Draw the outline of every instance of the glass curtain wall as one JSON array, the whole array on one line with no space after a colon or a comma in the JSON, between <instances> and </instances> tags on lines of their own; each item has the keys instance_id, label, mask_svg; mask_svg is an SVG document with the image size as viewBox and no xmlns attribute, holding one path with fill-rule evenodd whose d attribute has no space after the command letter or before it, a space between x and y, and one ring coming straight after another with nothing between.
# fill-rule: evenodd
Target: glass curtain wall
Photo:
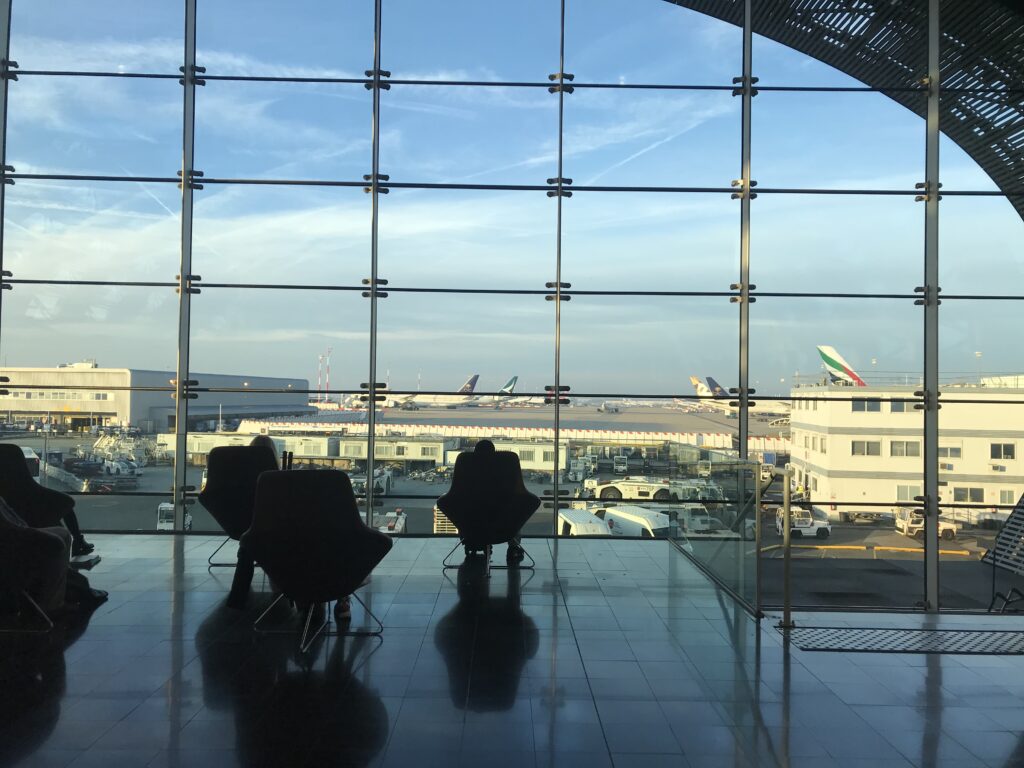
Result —
<instances>
[{"instance_id":1,"label":"glass curtain wall","mask_svg":"<svg viewBox=\"0 0 1024 768\"><path fill-rule=\"evenodd\" d=\"M528 489L544 500L524 534L569 537L670 538L752 604L758 568L764 604L781 601L778 507L787 466L804 536L795 540L794 602L807 606L927 607L930 584L950 608L985 608L988 595L981 556L1024 489L1014 413L1024 403L1014 357L991 329L1013 328L1017 296L1004 287L1020 267L1021 220L1012 203L953 142L942 142L942 240L931 242L919 183L928 177L929 124L897 101L927 109L927 86L866 85L752 32L761 16L732 25L661 0L534 0L511 4L401 0L244 4L163 0L138 20L124 2L105 2L85 13L71 0L7 0L3 114L4 160L0 357L6 441L30 449L41 461L40 480L77 494L83 525L93 530L219 529L195 501L210 449L268 434L297 467L346 469L373 523L396 534L449 534L455 529L433 503L448 487L456 457L485 438L519 455ZM953 532L934 554L918 534L933 454L943 513ZM924 413L929 322L940 331L941 435L928 432ZM936 316L919 304L928 266L940 250L945 304ZM940 98L980 110L1013 91L945 89ZM786 3L753 3L750 13L783 14Z\"/></svg>"}]
</instances>

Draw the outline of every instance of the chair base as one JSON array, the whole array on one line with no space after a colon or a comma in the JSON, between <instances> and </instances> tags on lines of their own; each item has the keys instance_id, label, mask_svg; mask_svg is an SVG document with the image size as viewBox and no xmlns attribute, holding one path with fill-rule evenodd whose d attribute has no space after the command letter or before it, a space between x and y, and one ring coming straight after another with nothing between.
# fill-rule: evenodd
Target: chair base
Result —
<instances>
[{"instance_id":1,"label":"chair base","mask_svg":"<svg viewBox=\"0 0 1024 768\"><path fill-rule=\"evenodd\" d=\"M363 630L332 631L328 628L331 623L332 611L329 603L312 603L307 610L299 642L299 649L301 653L306 653L320 635L336 637L380 636L383 631L383 626L380 620L372 613L361 599L354 592L350 597L357 601L363 608L366 614L376 625L377 629ZM254 631L261 634L295 634L295 629L273 629L260 626L264 619L281 600L285 598L285 594L278 594L268 607L263 611L253 624ZM314 614L319 606L323 609L324 618L314 630L312 626Z\"/></svg>"},{"instance_id":2,"label":"chair base","mask_svg":"<svg viewBox=\"0 0 1024 768\"><path fill-rule=\"evenodd\" d=\"M529 558L530 564L526 565L519 563L512 565L491 565L491 557L493 549L493 545L486 545L484 549L485 565L485 576L489 577L492 569L504 570L502 569L535 570L536 563L534 559L524 547L520 544L525 557ZM459 538L459 541L445 557L442 562L443 570L458 569L462 564L456 564L448 562L451 557L460 546L464 546L463 540Z\"/></svg>"},{"instance_id":3,"label":"chair base","mask_svg":"<svg viewBox=\"0 0 1024 768\"><path fill-rule=\"evenodd\" d=\"M1024 593L1015 587L1011 587L1011 589L1005 594L997 592L992 599L987 612L993 612L994 607L997 600L1002 600L1003 603L998 612L1003 613L1007 612L1008 607L1017 603L1024 602Z\"/></svg>"},{"instance_id":4,"label":"chair base","mask_svg":"<svg viewBox=\"0 0 1024 768\"><path fill-rule=\"evenodd\" d=\"M220 551L231 539L231 537L226 537L208 558L208 569L226 567L235 567L236 562L214 562L213 559Z\"/></svg>"},{"instance_id":5,"label":"chair base","mask_svg":"<svg viewBox=\"0 0 1024 768\"><path fill-rule=\"evenodd\" d=\"M0 628L0 634L45 634L51 631L54 627L54 623L41 606L29 595L27 591L20 590L16 596L28 602L32 609L32 613L43 622L43 626L39 628ZM20 615L20 610L15 615Z\"/></svg>"}]
</instances>

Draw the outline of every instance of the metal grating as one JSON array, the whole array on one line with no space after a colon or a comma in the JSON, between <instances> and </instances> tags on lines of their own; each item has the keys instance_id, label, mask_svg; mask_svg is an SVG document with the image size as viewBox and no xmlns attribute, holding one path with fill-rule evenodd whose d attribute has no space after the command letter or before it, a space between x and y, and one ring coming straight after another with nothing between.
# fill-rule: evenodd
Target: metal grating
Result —
<instances>
[{"instance_id":1,"label":"metal grating","mask_svg":"<svg viewBox=\"0 0 1024 768\"><path fill-rule=\"evenodd\" d=\"M1024 10L1021 0L941 0L940 20L942 39L940 54L941 131L972 157L990 176L1024 218ZM753 31L824 62L871 86L923 117L927 108L921 80L927 73L927 3L918 0L754 0ZM739 26L743 21L743 0L666 0Z\"/></svg>"},{"instance_id":2,"label":"metal grating","mask_svg":"<svg viewBox=\"0 0 1024 768\"><path fill-rule=\"evenodd\" d=\"M962 630L916 630L881 628L815 627L796 627L788 631L789 638L802 651L816 651L989 655L1001 655L1024 654L1024 633L1004 631Z\"/></svg>"}]
</instances>

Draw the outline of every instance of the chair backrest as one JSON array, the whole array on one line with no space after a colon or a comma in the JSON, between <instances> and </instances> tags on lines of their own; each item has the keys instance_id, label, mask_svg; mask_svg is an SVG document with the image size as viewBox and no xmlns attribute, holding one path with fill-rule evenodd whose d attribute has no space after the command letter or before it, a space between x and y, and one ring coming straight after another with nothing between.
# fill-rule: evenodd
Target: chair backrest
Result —
<instances>
[{"instance_id":1,"label":"chair backrest","mask_svg":"<svg viewBox=\"0 0 1024 768\"><path fill-rule=\"evenodd\" d=\"M0 496L5 497L12 506L17 506L17 499L24 495L29 484L36 484L30 473L22 448L12 443L0 443Z\"/></svg>"},{"instance_id":2,"label":"chair backrest","mask_svg":"<svg viewBox=\"0 0 1024 768\"><path fill-rule=\"evenodd\" d=\"M198 499L230 537L237 539L248 529L252 521L258 479L262 473L277 470L277 462L273 452L262 446L221 446L213 449L209 452L206 484Z\"/></svg>"},{"instance_id":3,"label":"chair backrest","mask_svg":"<svg viewBox=\"0 0 1024 768\"><path fill-rule=\"evenodd\" d=\"M523 480L519 457L516 453L509 451L496 451L487 455L475 452L463 452L457 457L452 477L451 495L463 495L482 501L490 499L512 496L528 493Z\"/></svg>"},{"instance_id":4,"label":"chair backrest","mask_svg":"<svg viewBox=\"0 0 1024 768\"><path fill-rule=\"evenodd\" d=\"M339 470L265 471L259 478L251 528L244 535L243 540L261 566L286 595L295 599L322 602L339 598L353 592L392 547L390 537L363 524L349 477Z\"/></svg>"},{"instance_id":5,"label":"chair backrest","mask_svg":"<svg viewBox=\"0 0 1024 768\"><path fill-rule=\"evenodd\" d=\"M458 529L465 545L473 547L507 542L516 535L540 504L539 498L529 492L524 485L518 454L508 451L477 451L461 453L456 460L449 492L437 500L438 507Z\"/></svg>"}]
</instances>

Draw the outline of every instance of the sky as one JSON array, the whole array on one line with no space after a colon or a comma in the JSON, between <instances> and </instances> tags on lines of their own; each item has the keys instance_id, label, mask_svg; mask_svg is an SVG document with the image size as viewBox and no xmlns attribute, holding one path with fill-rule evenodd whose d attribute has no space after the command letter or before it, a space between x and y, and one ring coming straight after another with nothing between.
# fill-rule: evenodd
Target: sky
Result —
<instances>
[{"instance_id":1,"label":"sky","mask_svg":"<svg viewBox=\"0 0 1024 768\"><path fill-rule=\"evenodd\" d=\"M193 270L205 283L334 287L338 290L209 287L193 297L190 344L193 370L316 379L318 356L332 348L332 388L356 389L368 377L369 303L357 290L370 265L370 199L360 189L212 184L195 193ZM170 283L179 271L180 193L173 182L17 181L5 197L4 266L21 279ZM726 291L739 277L739 203L722 194L579 192L563 201L562 279L581 291ZM556 202L541 191L394 190L380 198L379 273L393 287L538 290L555 278ZM558 99L543 87L396 85L381 95L381 169L392 181L535 185L558 174ZM360 84L211 82L197 91L196 167L215 179L358 180L371 169L371 94ZM565 97L563 173L578 185L724 187L740 175L740 100L727 92L579 89ZM24 75L10 85L7 160L18 172L174 177L181 161L181 89L177 81ZM923 205L907 197L761 195L752 204L752 281L761 291L910 294L922 281ZM738 378L738 308L726 298L576 295L561 307L561 378L580 393L690 394L689 375L712 375L728 387ZM537 391L554 380L554 305L537 294L393 292L378 307L378 375L397 389L456 389L470 373L481 373L480 390L494 391L516 373L522 390ZM906 189L924 178L924 121L880 94L761 93L754 99L752 167L760 188ZM3 297L0 363L47 366L89 357L108 367L175 368L178 298L167 285L31 285L19 285ZM381 56L393 79L544 83L558 68L558 3L385 0ZM728 85L740 69L740 30L660 0L570 0L566 16L566 68L578 83ZM198 62L212 75L358 78L372 66L372 1L276 3L199 0ZM814 345L831 344L862 374L920 372L922 313L909 300L763 297L751 309L751 380L761 393L785 394L794 381L820 372ZM14 0L11 54L23 71L104 71L176 74L182 57L183 2L150 0L143 15L127 0L85 6L72 0ZM1005 199L948 197L943 202L940 250L943 294L1001 295L1023 279L1024 226ZM1017 302L953 300L943 303L940 365L945 376L1024 370L1010 335L1021 322ZM855 81L801 54L756 37L753 64L761 85L856 85ZM944 189L991 190L995 186L957 146L944 140L941 153Z\"/></svg>"}]
</instances>

